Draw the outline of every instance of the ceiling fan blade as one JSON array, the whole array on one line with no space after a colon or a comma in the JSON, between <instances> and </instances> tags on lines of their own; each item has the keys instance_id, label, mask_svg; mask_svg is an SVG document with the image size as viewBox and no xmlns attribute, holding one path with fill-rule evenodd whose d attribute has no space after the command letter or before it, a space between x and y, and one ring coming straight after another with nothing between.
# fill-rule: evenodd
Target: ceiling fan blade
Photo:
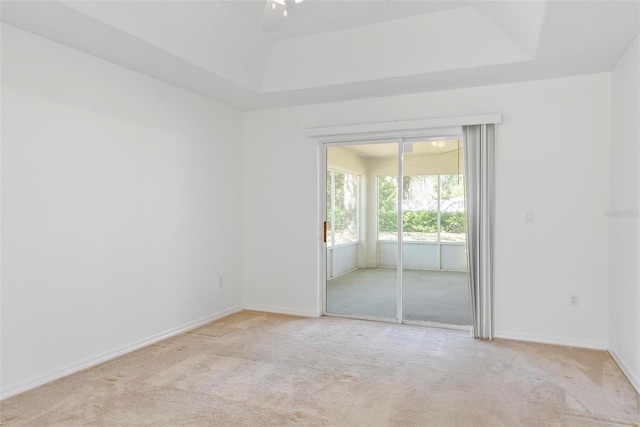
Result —
<instances>
[{"instance_id":1,"label":"ceiling fan blade","mask_svg":"<svg viewBox=\"0 0 640 427\"><path fill-rule=\"evenodd\" d=\"M277 1L270 0L266 0L262 18L261 23L261 31L266 32L273 32L277 31L281 28L285 18L284 13L285 9L284 4Z\"/></svg>"}]
</instances>

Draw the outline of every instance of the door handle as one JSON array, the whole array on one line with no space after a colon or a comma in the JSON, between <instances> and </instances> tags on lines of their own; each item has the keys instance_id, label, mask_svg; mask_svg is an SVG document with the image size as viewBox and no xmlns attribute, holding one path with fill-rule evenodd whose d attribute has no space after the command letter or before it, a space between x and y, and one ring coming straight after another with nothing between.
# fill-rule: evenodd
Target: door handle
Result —
<instances>
[{"instance_id":1,"label":"door handle","mask_svg":"<svg viewBox=\"0 0 640 427\"><path fill-rule=\"evenodd\" d=\"M327 243L327 223L328 222L324 221L323 226L323 242Z\"/></svg>"}]
</instances>

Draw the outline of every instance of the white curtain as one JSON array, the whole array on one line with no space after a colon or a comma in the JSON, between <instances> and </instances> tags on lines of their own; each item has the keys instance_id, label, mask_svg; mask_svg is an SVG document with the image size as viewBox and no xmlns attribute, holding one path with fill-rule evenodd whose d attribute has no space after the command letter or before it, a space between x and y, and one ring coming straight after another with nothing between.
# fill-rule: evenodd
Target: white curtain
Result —
<instances>
[{"instance_id":1,"label":"white curtain","mask_svg":"<svg viewBox=\"0 0 640 427\"><path fill-rule=\"evenodd\" d=\"M495 124L490 124L463 126L463 147L465 182L467 221L467 252L469 273L470 295L473 319L473 333L475 338L493 338L493 315L494 297L493 274L493 240L494 218L494 172L495 150Z\"/></svg>"}]
</instances>

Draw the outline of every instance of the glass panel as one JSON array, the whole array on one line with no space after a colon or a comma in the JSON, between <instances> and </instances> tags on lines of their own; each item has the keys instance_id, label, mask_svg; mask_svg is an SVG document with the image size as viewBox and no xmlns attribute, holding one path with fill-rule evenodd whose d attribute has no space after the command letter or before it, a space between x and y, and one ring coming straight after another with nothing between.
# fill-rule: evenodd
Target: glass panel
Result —
<instances>
[{"instance_id":1,"label":"glass panel","mask_svg":"<svg viewBox=\"0 0 640 427\"><path fill-rule=\"evenodd\" d=\"M440 241L445 242L466 242L466 218L464 192L464 179L462 174L452 174L448 175L441 175L440 179L441 185L441 201L440 199L441 224Z\"/></svg>"},{"instance_id":2,"label":"glass panel","mask_svg":"<svg viewBox=\"0 0 640 427\"><path fill-rule=\"evenodd\" d=\"M377 194L378 204L378 240L383 241L392 241L397 240L398 201L397 200L397 176L381 176L377 178L377 186L378 190Z\"/></svg>"},{"instance_id":3,"label":"glass panel","mask_svg":"<svg viewBox=\"0 0 640 427\"><path fill-rule=\"evenodd\" d=\"M327 210L326 214L327 232L327 246L334 246L333 235L330 231L334 229L334 218L333 220L334 205L335 201L333 197L334 191L333 182L334 184L334 176L333 171L327 169L327 180L326 185L327 191L326 206Z\"/></svg>"},{"instance_id":4,"label":"glass panel","mask_svg":"<svg viewBox=\"0 0 640 427\"><path fill-rule=\"evenodd\" d=\"M333 172L335 183L335 203L334 207L335 213L335 226L332 231L334 235L336 245L358 242L358 222L359 184L359 175L337 171Z\"/></svg>"},{"instance_id":5,"label":"glass panel","mask_svg":"<svg viewBox=\"0 0 640 427\"><path fill-rule=\"evenodd\" d=\"M384 200L380 200L378 176L388 176L396 173L398 144L373 144L327 147L327 219L332 218L328 225L326 303L327 313L391 319L397 319L397 185L395 176L385 184ZM383 221L385 225L385 235L389 241L378 242L378 221Z\"/></svg>"},{"instance_id":6,"label":"glass panel","mask_svg":"<svg viewBox=\"0 0 640 427\"><path fill-rule=\"evenodd\" d=\"M416 176L403 176L403 238L405 242L412 241L424 241L437 242L438 238L438 186L439 184L437 175L420 175Z\"/></svg>"},{"instance_id":7,"label":"glass panel","mask_svg":"<svg viewBox=\"0 0 640 427\"><path fill-rule=\"evenodd\" d=\"M463 180L461 160L462 156L458 140L415 142L412 147L403 154L404 169L402 199L403 213L403 320L433 322L457 325L471 325L466 252L466 223Z\"/></svg>"}]
</instances>

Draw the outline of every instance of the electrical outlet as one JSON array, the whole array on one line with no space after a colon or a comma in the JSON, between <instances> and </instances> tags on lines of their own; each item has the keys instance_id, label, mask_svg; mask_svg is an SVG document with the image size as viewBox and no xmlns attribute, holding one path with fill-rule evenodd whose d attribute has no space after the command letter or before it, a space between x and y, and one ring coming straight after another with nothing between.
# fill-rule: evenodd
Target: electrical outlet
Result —
<instances>
[{"instance_id":1,"label":"electrical outlet","mask_svg":"<svg viewBox=\"0 0 640 427\"><path fill-rule=\"evenodd\" d=\"M219 276L219 284L218 282L219 287L224 287L224 283L223 276Z\"/></svg>"},{"instance_id":2,"label":"electrical outlet","mask_svg":"<svg viewBox=\"0 0 640 427\"><path fill-rule=\"evenodd\" d=\"M569 299L569 303L570 307L574 307L575 308L579 307L579 295L570 295Z\"/></svg>"}]
</instances>

